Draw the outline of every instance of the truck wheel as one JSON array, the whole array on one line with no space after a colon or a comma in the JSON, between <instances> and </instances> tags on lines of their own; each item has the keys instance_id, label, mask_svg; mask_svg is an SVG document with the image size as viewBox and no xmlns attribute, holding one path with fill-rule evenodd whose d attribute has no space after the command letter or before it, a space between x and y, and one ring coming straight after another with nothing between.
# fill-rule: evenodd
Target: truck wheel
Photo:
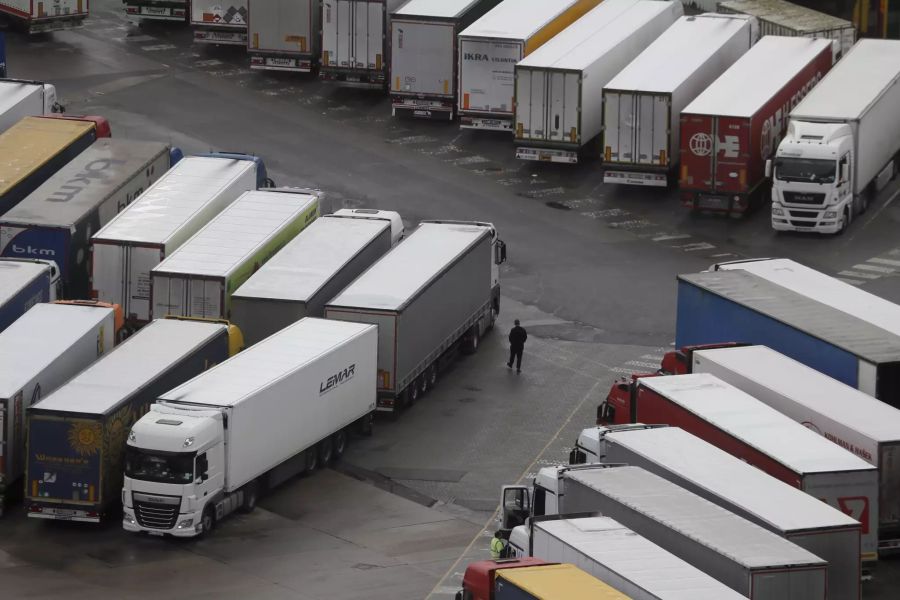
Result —
<instances>
[{"instance_id":1,"label":"truck wheel","mask_svg":"<svg viewBox=\"0 0 900 600\"><path fill-rule=\"evenodd\" d=\"M374 413L369 413L360 419L357 424L357 430L360 436L369 437L373 434L374 422Z\"/></svg>"},{"instance_id":2,"label":"truck wheel","mask_svg":"<svg viewBox=\"0 0 900 600\"><path fill-rule=\"evenodd\" d=\"M428 387L433 389L436 385L438 380L438 371L437 364L432 364L426 372L426 378Z\"/></svg>"},{"instance_id":3,"label":"truck wheel","mask_svg":"<svg viewBox=\"0 0 900 600\"><path fill-rule=\"evenodd\" d=\"M215 518L212 507L208 505L204 511L201 518L202 530L201 535L205 536L211 533L215 527Z\"/></svg>"},{"instance_id":4,"label":"truck wheel","mask_svg":"<svg viewBox=\"0 0 900 600\"><path fill-rule=\"evenodd\" d=\"M417 379L410 383L406 391L406 405L409 407L413 406L419 398L420 383L417 377Z\"/></svg>"},{"instance_id":5,"label":"truck wheel","mask_svg":"<svg viewBox=\"0 0 900 600\"><path fill-rule=\"evenodd\" d=\"M330 437L320 442L318 446L319 462L322 467L329 465L333 457L333 448L331 439Z\"/></svg>"},{"instance_id":6,"label":"truck wheel","mask_svg":"<svg viewBox=\"0 0 900 600\"><path fill-rule=\"evenodd\" d=\"M256 481L252 481L246 485L243 494L243 501L240 510L243 513L250 513L254 510L257 503L258 493L258 486Z\"/></svg>"},{"instance_id":7,"label":"truck wheel","mask_svg":"<svg viewBox=\"0 0 900 600\"><path fill-rule=\"evenodd\" d=\"M466 344L464 347L464 352L467 354L474 354L477 350L480 341L479 336L479 327L478 322L472 326L468 335L468 339Z\"/></svg>"},{"instance_id":8,"label":"truck wheel","mask_svg":"<svg viewBox=\"0 0 900 600\"><path fill-rule=\"evenodd\" d=\"M306 462L305 473L310 474L318 468L319 464L319 453L317 447L311 447L306 450Z\"/></svg>"},{"instance_id":9,"label":"truck wheel","mask_svg":"<svg viewBox=\"0 0 900 600\"><path fill-rule=\"evenodd\" d=\"M849 207L846 207L843 212L843 217L842 222L840 228L835 235L841 235L848 229L850 221L850 216L851 212Z\"/></svg>"},{"instance_id":10,"label":"truck wheel","mask_svg":"<svg viewBox=\"0 0 900 600\"><path fill-rule=\"evenodd\" d=\"M346 430L342 429L332 436L332 440L334 460L340 460L346 450L347 442L347 435Z\"/></svg>"},{"instance_id":11,"label":"truck wheel","mask_svg":"<svg viewBox=\"0 0 900 600\"><path fill-rule=\"evenodd\" d=\"M426 371L421 374L417 379L419 386L420 391L420 395L424 396L427 392L430 387L428 381L427 372L427 368Z\"/></svg>"}]
</instances>

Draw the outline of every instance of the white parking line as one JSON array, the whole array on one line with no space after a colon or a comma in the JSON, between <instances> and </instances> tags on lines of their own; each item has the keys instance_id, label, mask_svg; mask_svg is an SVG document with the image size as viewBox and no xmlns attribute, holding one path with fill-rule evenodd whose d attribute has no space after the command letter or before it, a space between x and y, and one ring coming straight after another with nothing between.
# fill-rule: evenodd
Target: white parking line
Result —
<instances>
[{"instance_id":1,"label":"white parking line","mask_svg":"<svg viewBox=\"0 0 900 600\"><path fill-rule=\"evenodd\" d=\"M861 285L866 282L847 278L843 277L836 277L838 280L848 284L856 286Z\"/></svg>"},{"instance_id":2,"label":"white parking line","mask_svg":"<svg viewBox=\"0 0 900 600\"><path fill-rule=\"evenodd\" d=\"M869 258L866 262L870 263L874 263L896 267L900 268L900 260L885 259L885 258L876 257L874 258Z\"/></svg>"},{"instance_id":3,"label":"white parking line","mask_svg":"<svg viewBox=\"0 0 900 600\"><path fill-rule=\"evenodd\" d=\"M700 242L678 246L674 246L684 251L689 252L703 250L708 250L716 248L714 245L704 242Z\"/></svg>"},{"instance_id":4,"label":"white parking line","mask_svg":"<svg viewBox=\"0 0 900 600\"><path fill-rule=\"evenodd\" d=\"M840 275L853 278L859 278L871 280L878 279L882 276L869 273L860 272L847 270L839 272L839 276Z\"/></svg>"},{"instance_id":5,"label":"white parking line","mask_svg":"<svg viewBox=\"0 0 900 600\"><path fill-rule=\"evenodd\" d=\"M652 242L659 242L673 240L686 239L692 237L688 234L662 234L652 238Z\"/></svg>"},{"instance_id":6,"label":"white parking line","mask_svg":"<svg viewBox=\"0 0 900 600\"><path fill-rule=\"evenodd\" d=\"M863 264L857 264L852 267L853 269L858 270L871 271L880 273L885 274L889 274L894 273L897 269L885 267L873 265Z\"/></svg>"},{"instance_id":7,"label":"white parking line","mask_svg":"<svg viewBox=\"0 0 900 600\"><path fill-rule=\"evenodd\" d=\"M171 44L158 44L160 45L142 46L141 49L145 51L156 51L171 50L176 48L176 46Z\"/></svg>"}]
</instances>

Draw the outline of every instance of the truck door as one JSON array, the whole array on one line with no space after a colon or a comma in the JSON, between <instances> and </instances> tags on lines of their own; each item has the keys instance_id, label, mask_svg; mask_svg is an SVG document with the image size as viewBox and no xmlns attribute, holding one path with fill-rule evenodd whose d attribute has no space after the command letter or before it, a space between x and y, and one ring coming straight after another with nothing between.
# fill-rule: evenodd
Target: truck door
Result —
<instances>
[{"instance_id":1,"label":"truck door","mask_svg":"<svg viewBox=\"0 0 900 600\"><path fill-rule=\"evenodd\" d=\"M558 142L573 143L578 142L579 126L579 100L580 74L565 72L551 72L549 76L548 89L547 93L549 100L547 104L548 114L548 132L547 139Z\"/></svg>"},{"instance_id":2,"label":"truck door","mask_svg":"<svg viewBox=\"0 0 900 600\"><path fill-rule=\"evenodd\" d=\"M635 103L632 116L636 119L633 126L634 136L634 163L644 165L669 166L669 101L667 96L657 95L640 94L635 96Z\"/></svg>"},{"instance_id":3,"label":"truck door","mask_svg":"<svg viewBox=\"0 0 900 600\"><path fill-rule=\"evenodd\" d=\"M510 530L518 526L523 525L531 513L531 506L529 490L526 486L502 486L502 520L501 529L506 530Z\"/></svg>"}]
</instances>

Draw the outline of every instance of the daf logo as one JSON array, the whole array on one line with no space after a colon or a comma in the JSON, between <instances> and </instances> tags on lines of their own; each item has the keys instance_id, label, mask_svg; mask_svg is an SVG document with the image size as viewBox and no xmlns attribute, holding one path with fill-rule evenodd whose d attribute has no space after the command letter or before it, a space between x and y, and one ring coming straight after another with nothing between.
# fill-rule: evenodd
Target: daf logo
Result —
<instances>
[{"instance_id":1,"label":"daf logo","mask_svg":"<svg viewBox=\"0 0 900 600\"><path fill-rule=\"evenodd\" d=\"M167 501L163 498L157 497L147 496L146 499L148 502L159 503L164 503Z\"/></svg>"},{"instance_id":2,"label":"daf logo","mask_svg":"<svg viewBox=\"0 0 900 600\"><path fill-rule=\"evenodd\" d=\"M697 156L704 157L708 156L712 153L713 145L713 140L707 133L695 133L689 141L689 146L692 153Z\"/></svg>"}]
</instances>

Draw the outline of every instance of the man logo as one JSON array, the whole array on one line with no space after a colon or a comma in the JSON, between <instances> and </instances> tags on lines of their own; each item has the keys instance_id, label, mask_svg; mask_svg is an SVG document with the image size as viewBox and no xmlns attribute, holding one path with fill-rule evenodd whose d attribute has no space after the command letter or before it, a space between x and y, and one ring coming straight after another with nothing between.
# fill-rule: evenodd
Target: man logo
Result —
<instances>
[{"instance_id":1,"label":"man logo","mask_svg":"<svg viewBox=\"0 0 900 600\"><path fill-rule=\"evenodd\" d=\"M713 140L708 134L700 132L693 135L689 141L689 146L692 153L697 156L702 157L708 156L712 153L713 145Z\"/></svg>"}]
</instances>

